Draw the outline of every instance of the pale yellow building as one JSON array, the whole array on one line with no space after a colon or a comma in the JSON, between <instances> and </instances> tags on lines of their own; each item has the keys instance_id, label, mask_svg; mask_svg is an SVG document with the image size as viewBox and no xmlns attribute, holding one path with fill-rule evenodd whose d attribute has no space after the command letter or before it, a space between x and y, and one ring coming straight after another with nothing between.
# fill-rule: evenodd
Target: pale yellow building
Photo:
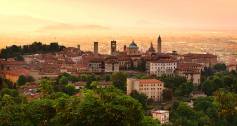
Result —
<instances>
[{"instance_id":1,"label":"pale yellow building","mask_svg":"<svg viewBox=\"0 0 237 126\"><path fill-rule=\"evenodd\" d=\"M138 79L128 78L127 81L127 95L130 95L133 91L137 91L137 92L145 94L147 97L152 99L156 101L161 101L162 99L162 95L164 88L164 83L162 81L154 79Z\"/></svg>"}]
</instances>

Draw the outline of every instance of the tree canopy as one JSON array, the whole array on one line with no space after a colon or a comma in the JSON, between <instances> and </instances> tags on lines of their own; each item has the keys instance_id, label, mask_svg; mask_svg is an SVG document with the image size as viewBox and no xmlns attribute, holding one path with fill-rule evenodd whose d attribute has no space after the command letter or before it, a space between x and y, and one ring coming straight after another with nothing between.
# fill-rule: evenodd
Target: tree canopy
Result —
<instances>
[{"instance_id":1,"label":"tree canopy","mask_svg":"<svg viewBox=\"0 0 237 126\"><path fill-rule=\"evenodd\" d=\"M23 60L22 57L23 59L22 55L28 54L45 53L56 52L60 51L65 47L63 46L59 46L57 42L53 42L48 45L47 44L43 44L40 42L35 42L29 45L25 45L21 46L14 45L7 47L6 48L1 50L0 57L1 58L7 59L8 58L16 58L16 60Z\"/></svg>"}]
</instances>

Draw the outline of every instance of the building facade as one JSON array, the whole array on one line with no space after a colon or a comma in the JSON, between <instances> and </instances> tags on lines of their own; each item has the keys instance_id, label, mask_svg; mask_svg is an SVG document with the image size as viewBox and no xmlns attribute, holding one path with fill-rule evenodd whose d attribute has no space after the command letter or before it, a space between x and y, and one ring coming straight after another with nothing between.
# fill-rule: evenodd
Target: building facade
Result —
<instances>
[{"instance_id":1,"label":"building facade","mask_svg":"<svg viewBox=\"0 0 237 126\"><path fill-rule=\"evenodd\" d=\"M210 67L215 65L216 63L217 65L217 56L212 54L198 54L191 53L183 55L183 60L184 62L195 63L201 64L206 67Z\"/></svg>"},{"instance_id":2,"label":"building facade","mask_svg":"<svg viewBox=\"0 0 237 126\"><path fill-rule=\"evenodd\" d=\"M111 73L115 72L119 72L119 62L115 59L109 59L105 61L105 72Z\"/></svg>"},{"instance_id":3,"label":"building facade","mask_svg":"<svg viewBox=\"0 0 237 126\"><path fill-rule=\"evenodd\" d=\"M201 72L203 68L204 67L200 64L194 63L178 63L178 68L177 66L176 73L177 75L185 77L188 81L190 81L195 85L197 86L200 85L201 77Z\"/></svg>"},{"instance_id":4,"label":"building facade","mask_svg":"<svg viewBox=\"0 0 237 126\"><path fill-rule=\"evenodd\" d=\"M89 71L90 72L95 73L99 73L104 72L104 64L103 59L94 59L90 61L88 65Z\"/></svg>"},{"instance_id":5,"label":"building facade","mask_svg":"<svg viewBox=\"0 0 237 126\"><path fill-rule=\"evenodd\" d=\"M154 79L138 79L128 78L127 81L127 95L130 95L133 91L137 91L137 92L145 94L147 97L153 99L155 101L161 101L162 99L162 95L164 88L164 83L162 81Z\"/></svg>"},{"instance_id":6,"label":"building facade","mask_svg":"<svg viewBox=\"0 0 237 126\"><path fill-rule=\"evenodd\" d=\"M162 76L163 75L169 75L167 76L173 75L177 67L177 61L172 59L159 59L161 60L151 61L150 62L150 66L149 64L150 70L149 69L150 75Z\"/></svg>"}]
</instances>

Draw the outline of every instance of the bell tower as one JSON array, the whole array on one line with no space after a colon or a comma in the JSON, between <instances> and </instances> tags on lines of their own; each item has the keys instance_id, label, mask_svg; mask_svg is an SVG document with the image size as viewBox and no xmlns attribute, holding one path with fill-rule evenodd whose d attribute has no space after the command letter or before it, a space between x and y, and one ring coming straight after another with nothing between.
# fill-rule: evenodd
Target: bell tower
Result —
<instances>
[{"instance_id":1,"label":"bell tower","mask_svg":"<svg viewBox=\"0 0 237 126\"><path fill-rule=\"evenodd\" d=\"M159 36L157 40L157 52L160 53L161 53L161 43L162 41L160 35Z\"/></svg>"}]
</instances>

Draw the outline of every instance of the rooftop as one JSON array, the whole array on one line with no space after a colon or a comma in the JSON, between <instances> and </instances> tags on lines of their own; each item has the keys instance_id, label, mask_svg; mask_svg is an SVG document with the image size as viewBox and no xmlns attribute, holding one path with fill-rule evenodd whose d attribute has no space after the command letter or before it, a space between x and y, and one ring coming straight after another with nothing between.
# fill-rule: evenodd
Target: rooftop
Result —
<instances>
[{"instance_id":1,"label":"rooftop","mask_svg":"<svg viewBox=\"0 0 237 126\"><path fill-rule=\"evenodd\" d=\"M154 60L150 62L152 63L173 63L178 62L176 60L172 59L157 59L159 60Z\"/></svg>"},{"instance_id":2,"label":"rooftop","mask_svg":"<svg viewBox=\"0 0 237 126\"><path fill-rule=\"evenodd\" d=\"M152 112L153 113L160 114L169 113L169 111L167 110L157 110Z\"/></svg>"},{"instance_id":3,"label":"rooftop","mask_svg":"<svg viewBox=\"0 0 237 126\"><path fill-rule=\"evenodd\" d=\"M133 41L132 42L129 46L128 48L138 48L137 44Z\"/></svg>"},{"instance_id":4,"label":"rooftop","mask_svg":"<svg viewBox=\"0 0 237 126\"><path fill-rule=\"evenodd\" d=\"M162 81L155 79L139 79L137 80L141 83L164 83Z\"/></svg>"},{"instance_id":5,"label":"rooftop","mask_svg":"<svg viewBox=\"0 0 237 126\"><path fill-rule=\"evenodd\" d=\"M197 54L193 53L190 53L182 55L185 57L194 58L217 58L217 56L212 54Z\"/></svg>"}]
</instances>

